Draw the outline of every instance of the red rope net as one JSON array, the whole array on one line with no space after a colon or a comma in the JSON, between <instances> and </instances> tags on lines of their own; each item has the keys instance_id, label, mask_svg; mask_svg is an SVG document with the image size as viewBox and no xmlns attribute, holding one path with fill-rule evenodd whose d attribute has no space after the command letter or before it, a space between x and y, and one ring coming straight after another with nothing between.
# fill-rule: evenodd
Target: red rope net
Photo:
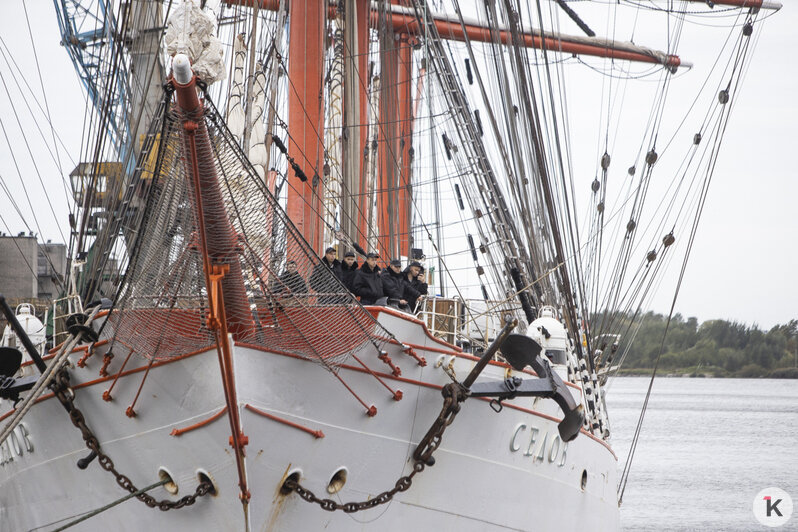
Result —
<instances>
[{"instance_id":1,"label":"red rope net","mask_svg":"<svg viewBox=\"0 0 798 532\"><path fill-rule=\"evenodd\" d=\"M214 333L208 326L209 307L202 250L207 247L210 264L230 267L222 282L228 327L236 341L317 361L335 370L349 355L371 344L378 351L391 337L355 299L309 247L246 158L213 105L206 100L203 114L188 117L175 106L163 115L157 159L149 170L152 181L145 211L114 313L108 318L114 340L148 359L166 359L214 347ZM187 119L198 125L190 134L184 126ZM199 176L194 176L194 158ZM199 195L194 184L199 181Z\"/></svg>"}]
</instances>

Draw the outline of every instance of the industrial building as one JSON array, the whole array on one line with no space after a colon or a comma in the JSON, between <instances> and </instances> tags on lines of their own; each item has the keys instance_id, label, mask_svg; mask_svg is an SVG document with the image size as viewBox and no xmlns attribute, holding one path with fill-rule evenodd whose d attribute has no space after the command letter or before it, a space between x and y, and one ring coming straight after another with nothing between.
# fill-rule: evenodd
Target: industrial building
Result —
<instances>
[{"instance_id":1,"label":"industrial building","mask_svg":"<svg viewBox=\"0 0 798 532\"><path fill-rule=\"evenodd\" d=\"M65 244L39 243L33 233L23 233L13 236L0 233L0 291L12 305L24 302L35 302L37 307L49 304L60 295L66 271L66 248Z\"/></svg>"}]
</instances>

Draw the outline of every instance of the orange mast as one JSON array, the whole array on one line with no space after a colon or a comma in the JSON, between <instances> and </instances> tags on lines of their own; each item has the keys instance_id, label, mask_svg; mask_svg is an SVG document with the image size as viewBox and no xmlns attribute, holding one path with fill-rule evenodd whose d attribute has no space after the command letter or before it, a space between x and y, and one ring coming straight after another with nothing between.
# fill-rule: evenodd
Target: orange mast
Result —
<instances>
[{"instance_id":1,"label":"orange mast","mask_svg":"<svg viewBox=\"0 0 798 532\"><path fill-rule=\"evenodd\" d=\"M395 193L399 175L398 160L398 112L396 84L399 58L398 43L399 34L393 34L390 27L390 16L388 16L388 28L382 28L378 20L375 24L380 31L380 107L379 111L378 144L379 171L376 196L377 206L378 246L381 257L387 262L398 254L397 239L397 218L398 207Z\"/></svg>"},{"instance_id":2,"label":"orange mast","mask_svg":"<svg viewBox=\"0 0 798 532\"><path fill-rule=\"evenodd\" d=\"M367 217L369 210L367 185L368 181L366 177L367 169L364 155L368 141L368 128L366 124L368 117L368 87L370 82L368 66L369 44L369 26L370 0L357 0L357 41L358 45L357 54L358 82L356 88L346 87L345 90L355 90L360 91L359 98L359 124L360 159L358 211L356 221L359 231L357 236L351 235L354 240L364 249L368 246L367 238L369 221ZM374 158L377 154L370 154Z\"/></svg>"},{"instance_id":3,"label":"orange mast","mask_svg":"<svg viewBox=\"0 0 798 532\"><path fill-rule=\"evenodd\" d=\"M287 150L299 165L306 177L306 181L302 181L291 175L292 186L288 186L287 213L311 248L319 252L322 245L323 225L322 201L324 192L322 184L324 157L323 136L324 132L322 99L323 41L326 26L325 5L322 0L291 0L289 7L289 98L288 121L289 145ZM287 250L290 256L293 250Z\"/></svg>"}]
</instances>

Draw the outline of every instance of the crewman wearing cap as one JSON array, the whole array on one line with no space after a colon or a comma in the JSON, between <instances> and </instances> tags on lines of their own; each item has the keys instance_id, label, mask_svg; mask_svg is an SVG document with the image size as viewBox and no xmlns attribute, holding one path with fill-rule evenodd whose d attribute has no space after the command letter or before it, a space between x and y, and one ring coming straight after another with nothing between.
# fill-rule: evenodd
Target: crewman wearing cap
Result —
<instances>
[{"instance_id":1,"label":"crewman wearing cap","mask_svg":"<svg viewBox=\"0 0 798 532\"><path fill-rule=\"evenodd\" d=\"M414 261L403 271L403 279L405 283L404 298L408 301L408 305L411 311L415 309L419 296L428 294L428 285L425 279L424 268L418 261Z\"/></svg>"},{"instance_id":2,"label":"crewman wearing cap","mask_svg":"<svg viewBox=\"0 0 798 532\"><path fill-rule=\"evenodd\" d=\"M312 289L318 293L324 294L337 293L343 292L339 284L333 280L333 277L338 280L342 280L341 262L336 259L336 251L334 247L329 247L325 250L325 254L320 263L315 266L310 278L310 284ZM329 304L338 302L339 298L327 296L320 297L319 302L323 304Z\"/></svg>"},{"instance_id":3,"label":"crewman wearing cap","mask_svg":"<svg viewBox=\"0 0 798 532\"><path fill-rule=\"evenodd\" d=\"M382 271L381 275L384 295L388 297L388 304L397 306L403 310L407 310L407 301L404 296L405 288L405 283L403 277L401 266L401 262L398 258L390 261L388 268Z\"/></svg>"},{"instance_id":4,"label":"crewman wearing cap","mask_svg":"<svg viewBox=\"0 0 798 532\"><path fill-rule=\"evenodd\" d=\"M380 277L380 269L377 265L378 253L371 252L366 255L366 260L361 267L356 272L353 283L353 293L360 298L361 303L365 305L372 305L377 304L379 300L385 297L383 289L382 281Z\"/></svg>"},{"instance_id":5,"label":"crewman wearing cap","mask_svg":"<svg viewBox=\"0 0 798 532\"><path fill-rule=\"evenodd\" d=\"M352 251L347 251L344 256L343 262L341 264L342 282L350 292L354 292L354 278L359 265L356 259L355 253Z\"/></svg>"}]
</instances>

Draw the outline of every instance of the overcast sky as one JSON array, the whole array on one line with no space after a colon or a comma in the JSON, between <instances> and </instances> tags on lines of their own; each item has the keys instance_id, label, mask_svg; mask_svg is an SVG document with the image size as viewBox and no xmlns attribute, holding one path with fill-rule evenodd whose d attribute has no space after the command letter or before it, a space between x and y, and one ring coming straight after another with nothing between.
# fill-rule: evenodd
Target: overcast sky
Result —
<instances>
[{"instance_id":1,"label":"overcast sky","mask_svg":"<svg viewBox=\"0 0 798 532\"><path fill-rule=\"evenodd\" d=\"M798 138L798 77L794 53L798 49L797 8L788 4L781 12L757 25L754 32L762 32L722 149L709 198L676 309L701 321L717 318L735 320L766 328L798 318L798 253L795 234L798 224L793 206L798 196L798 184L793 166ZM0 176L12 192L30 228L43 240L64 241L68 211L62 175L67 177L79 156L86 97L66 52L59 44L60 37L53 5L49 2L26 2L53 125L66 147L52 156L45 146L52 146L52 131L17 73L6 62L7 57L0 53L0 117L6 135L0 130ZM44 103L22 0L5 0L0 8L0 50L9 49L42 107ZM714 61L708 37L715 29L690 24L686 26L679 55L697 65L694 73L684 74L699 79L702 68ZM4 190L0 190L0 231L15 233L26 229ZM673 290L662 290L653 303L653 311L668 312ZM589 23L596 20L586 2L572 4ZM34 125L25 103L32 108L47 143ZM591 173L596 160L591 149L586 165ZM22 174L38 227L19 179ZM637 43L656 45L644 35L636 35ZM20 95L15 83L23 85L25 96ZM598 34L604 29L594 23ZM14 149L15 164L8 145ZM639 112L648 112L648 105Z\"/></svg>"}]
</instances>

